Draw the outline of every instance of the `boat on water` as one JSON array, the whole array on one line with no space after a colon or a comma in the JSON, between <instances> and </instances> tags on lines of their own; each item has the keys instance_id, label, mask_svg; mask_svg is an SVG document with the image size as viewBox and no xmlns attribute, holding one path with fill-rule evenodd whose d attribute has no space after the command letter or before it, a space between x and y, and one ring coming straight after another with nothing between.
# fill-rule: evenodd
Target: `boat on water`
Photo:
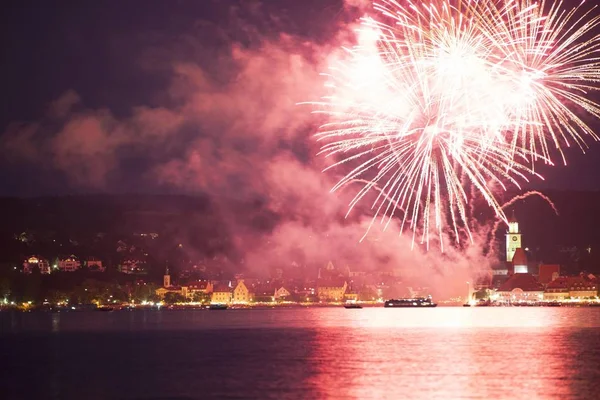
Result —
<instances>
[{"instance_id":1,"label":"boat on water","mask_svg":"<svg viewBox=\"0 0 600 400\"><path fill-rule=\"evenodd\" d=\"M431 297L424 298L420 297L416 298L394 299L388 300L384 303L384 307L389 308L416 308L431 307L435 307L438 305L432 301Z\"/></svg>"},{"instance_id":2,"label":"boat on water","mask_svg":"<svg viewBox=\"0 0 600 400\"><path fill-rule=\"evenodd\" d=\"M561 303L556 301L551 301L553 302L549 302L545 304L545 306L550 307L560 307L561 305Z\"/></svg>"},{"instance_id":3,"label":"boat on water","mask_svg":"<svg viewBox=\"0 0 600 400\"><path fill-rule=\"evenodd\" d=\"M96 310L97 311L109 312L114 311L114 308L109 306L99 306L101 307L97 307Z\"/></svg>"},{"instance_id":4,"label":"boat on water","mask_svg":"<svg viewBox=\"0 0 600 400\"><path fill-rule=\"evenodd\" d=\"M209 310L226 310L228 307L228 305L226 304L212 304L208 306Z\"/></svg>"},{"instance_id":5,"label":"boat on water","mask_svg":"<svg viewBox=\"0 0 600 400\"><path fill-rule=\"evenodd\" d=\"M360 309L364 308L359 304L353 303L346 303L345 305L344 303L344 308L349 309Z\"/></svg>"},{"instance_id":6,"label":"boat on water","mask_svg":"<svg viewBox=\"0 0 600 400\"><path fill-rule=\"evenodd\" d=\"M471 304L470 303L466 303L461 306L465 307L471 307Z\"/></svg>"}]
</instances>

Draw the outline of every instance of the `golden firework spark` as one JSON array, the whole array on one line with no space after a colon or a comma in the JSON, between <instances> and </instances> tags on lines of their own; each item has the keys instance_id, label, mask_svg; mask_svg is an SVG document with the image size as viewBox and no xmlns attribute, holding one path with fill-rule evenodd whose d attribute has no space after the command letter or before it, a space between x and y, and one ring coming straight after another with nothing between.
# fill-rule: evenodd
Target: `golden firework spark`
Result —
<instances>
[{"instance_id":1,"label":"golden firework spark","mask_svg":"<svg viewBox=\"0 0 600 400\"><path fill-rule=\"evenodd\" d=\"M529 0L433 0L421 2L385 0L373 5L378 17L364 18L357 46L348 50L348 61L333 66L327 75L331 94L315 104L317 112L329 115L331 121L322 126L316 137L323 142L322 153L336 160L328 169L345 164L352 165L332 191L357 181L363 185L350 204L348 213L375 188L373 223L379 218L385 228L399 214L402 231L407 225L420 241L428 244L433 233L443 245L443 232L449 227L458 241L463 231L471 238L466 204L471 200L464 187L469 184L484 198L499 218L506 221L506 216L494 193L496 187L506 189L507 182L516 185L534 175L535 162L552 163L552 147L563 156L562 147L573 141L584 148L584 136L598 138L575 109L600 118L600 109L587 93L598 89L600 65L598 58L600 36L592 34L600 19L580 6L564 13L560 3L549 6Z\"/></svg>"}]
</instances>

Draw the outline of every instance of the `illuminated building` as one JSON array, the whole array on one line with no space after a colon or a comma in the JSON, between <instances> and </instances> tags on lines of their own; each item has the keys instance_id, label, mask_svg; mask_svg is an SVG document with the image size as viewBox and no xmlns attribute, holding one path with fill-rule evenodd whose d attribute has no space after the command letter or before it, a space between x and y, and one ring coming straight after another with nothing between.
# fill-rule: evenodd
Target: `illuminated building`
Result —
<instances>
[{"instance_id":1,"label":"illuminated building","mask_svg":"<svg viewBox=\"0 0 600 400\"><path fill-rule=\"evenodd\" d=\"M512 262L515 254L516 250L522 246L521 238L521 234L519 230L519 225L517 221L513 211L512 215L508 222L508 230L506 234L506 262Z\"/></svg>"},{"instance_id":2,"label":"illuminated building","mask_svg":"<svg viewBox=\"0 0 600 400\"><path fill-rule=\"evenodd\" d=\"M355 290L347 290L344 294L344 300L349 301L357 301L358 299L358 292Z\"/></svg>"},{"instance_id":3,"label":"illuminated building","mask_svg":"<svg viewBox=\"0 0 600 400\"><path fill-rule=\"evenodd\" d=\"M48 261L40 257L32 256L24 261L23 266L23 273L29 274L33 272L33 268L38 268L41 274L50 274L51 271L50 266Z\"/></svg>"},{"instance_id":4,"label":"illuminated building","mask_svg":"<svg viewBox=\"0 0 600 400\"><path fill-rule=\"evenodd\" d=\"M214 288L213 292L211 296L211 304L230 304L232 301L232 288L227 285L221 284L217 284Z\"/></svg>"},{"instance_id":5,"label":"illuminated building","mask_svg":"<svg viewBox=\"0 0 600 400\"><path fill-rule=\"evenodd\" d=\"M239 279L237 284L233 291L233 300L232 298L233 303L242 304L249 303L251 300L251 294L243 279Z\"/></svg>"},{"instance_id":6,"label":"illuminated building","mask_svg":"<svg viewBox=\"0 0 600 400\"><path fill-rule=\"evenodd\" d=\"M512 259L513 271L516 274L520 273L523 274L528 273L528 262L526 254L523 248L519 247L516 250Z\"/></svg>"},{"instance_id":7,"label":"illuminated building","mask_svg":"<svg viewBox=\"0 0 600 400\"><path fill-rule=\"evenodd\" d=\"M538 280L542 285L546 285L558 278L560 275L560 265L556 264L540 264L539 267Z\"/></svg>"},{"instance_id":8,"label":"illuminated building","mask_svg":"<svg viewBox=\"0 0 600 400\"><path fill-rule=\"evenodd\" d=\"M582 276L568 277L563 276L554 280L547 285L544 295L544 300L584 300L594 298L598 295L598 281L595 279L590 279Z\"/></svg>"},{"instance_id":9,"label":"illuminated building","mask_svg":"<svg viewBox=\"0 0 600 400\"><path fill-rule=\"evenodd\" d=\"M167 288L170 287L171 287L171 283L169 269L167 265L165 272L165 274L163 277L163 287Z\"/></svg>"},{"instance_id":10,"label":"illuminated building","mask_svg":"<svg viewBox=\"0 0 600 400\"><path fill-rule=\"evenodd\" d=\"M260 285L255 288L254 301L258 303L271 303L275 301L274 295L276 291L274 287L268 283L266 284Z\"/></svg>"},{"instance_id":11,"label":"illuminated building","mask_svg":"<svg viewBox=\"0 0 600 400\"><path fill-rule=\"evenodd\" d=\"M363 277L367 275L367 274L365 271L355 270L350 267L351 266L346 266L344 270L344 275L350 278Z\"/></svg>"},{"instance_id":12,"label":"illuminated building","mask_svg":"<svg viewBox=\"0 0 600 400\"><path fill-rule=\"evenodd\" d=\"M343 276L342 272L337 270L332 262L333 261L329 261L325 268L319 268L318 273L318 279L328 279L336 277L340 277Z\"/></svg>"},{"instance_id":13,"label":"illuminated building","mask_svg":"<svg viewBox=\"0 0 600 400\"><path fill-rule=\"evenodd\" d=\"M103 266L102 261L97 258L93 257L89 257L85 262L86 267L89 271L98 272L103 272L105 271L105 267Z\"/></svg>"},{"instance_id":14,"label":"illuminated building","mask_svg":"<svg viewBox=\"0 0 600 400\"><path fill-rule=\"evenodd\" d=\"M500 264L492 268L492 285L496 287L506 281L511 274L518 273L528 273L529 271L527 265L527 257L522 246L522 235L519 229L519 224L513 212L513 213L508 222L508 229L506 233L505 247L506 251L506 260Z\"/></svg>"},{"instance_id":15,"label":"illuminated building","mask_svg":"<svg viewBox=\"0 0 600 400\"><path fill-rule=\"evenodd\" d=\"M188 293L187 292L187 287L183 286L176 286L170 285L172 286L158 288L155 292L157 296L161 297L163 300L167 293L173 293L178 294L184 297L187 297Z\"/></svg>"},{"instance_id":16,"label":"illuminated building","mask_svg":"<svg viewBox=\"0 0 600 400\"><path fill-rule=\"evenodd\" d=\"M547 284L544 294L544 300L551 301L558 301L565 300L570 298L568 277L558 277L552 281Z\"/></svg>"},{"instance_id":17,"label":"illuminated building","mask_svg":"<svg viewBox=\"0 0 600 400\"><path fill-rule=\"evenodd\" d=\"M212 293L213 289L213 285L212 282L205 280L202 280L194 282L188 284L187 287L188 296L193 297L194 295L198 293L207 294Z\"/></svg>"},{"instance_id":18,"label":"illuminated building","mask_svg":"<svg viewBox=\"0 0 600 400\"><path fill-rule=\"evenodd\" d=\"M176 286L172 285L168 265L166 268L165 274L163 277L163 286L155 291L156 295L163 299L167 293L173 293L178 294L184 297L188 297L188 292L186 286Z\"/></svg>"},{"instance_id":19,"label":"illuminated building","mask_svg":"<svg viewBox=\"0 0 600 400\"><path fill-rule=\"evenodd\" d=\"M317 294L318 298L322 301L342 301L347 288L347 283L345 279L338 279L333 278L329 279L322 279L318 281L317 285Z\"/></svg>"},{"instance_id":20,"label":"illuminated building","mask_svg":"<svg viewBox=\"0 0 600 400\"><path fill-rule=\"evenodd\" d=\"M285 300L290 298L291 296L291 292L284 287L283 286L276 289L275 290L274 296L275 300Z\"/></svg>"},{"instance_id":21,"label":"illuminated building","mask_svg":"<svg viewBox=\"0 0 600 400\"><path fill-rule=\"evenodd\" d=\"M146 264L144 261L135 259L128 259L121 262L118 266L118 271L125 274L136 275L143 275L147 274Z\"/></svg>"},{"instance_id":22,"label":"illuminated building","mask_svg":"<svg viewBox=\"0 0 600 400\"><path fill-rule=\"evenodd\" d=\"M505 282L498 288L497 292L498 300L504 302L528 302L539 301L544 298L544 288L536 279L533 275L526 273L515 273Z\"/></svg>"},{"instance_id":23,"label":"illuminated building","mask_svg":"<svg viewBox=\"0 0 600 400\"><path fill-rule=\"evenodd\" d=\"M596 297L598 294L598 283L596 279L592 280L587 279L582 276L569 278L569 292L571 299L581 300L582 299L588 299L592 297Z\"/></svg>"},{"instance_id":24,"label":"illuminated building","mask_svg":"<svg viewBox=\"0 0 600 400\"><path fill-rule=\"evenodd\" d=\"M73 272L77 270L81 267L81 263L77 258L76 256L72 255L71 256L59 260L58 265L59 270L65 272Z\"/></svg>"},{"instance_id":25,"label":"illuminated building","mask_svg":"<svg viewBox=\"0 0 600 400\"><path fill-rule=\"evenodd\" d=\"M317 283L317 295L320 301L342 301L347 288L347 283L343 272L334 267L333 263L329 261L325 268L320 268L318 272Z\"/></svg>"}]
</instances>

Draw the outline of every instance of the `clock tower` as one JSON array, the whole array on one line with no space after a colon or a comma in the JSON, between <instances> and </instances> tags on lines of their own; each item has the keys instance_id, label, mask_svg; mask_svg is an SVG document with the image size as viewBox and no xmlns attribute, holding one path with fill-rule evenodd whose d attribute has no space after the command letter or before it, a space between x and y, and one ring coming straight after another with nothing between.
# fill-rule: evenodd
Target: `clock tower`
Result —
<instances>
[{"instance_id":1,"label":"clock tower","mask_svg":"<svg viewBox=\"0 0 600 400\"><path fill-rule=\"evenodd\" d=\"M508 230L506 236L506 262L512 262L515 253L518 248L521 248L521 235L518 224L513 211L513 213L508 222Z\"/></svg>"}]
</instances>

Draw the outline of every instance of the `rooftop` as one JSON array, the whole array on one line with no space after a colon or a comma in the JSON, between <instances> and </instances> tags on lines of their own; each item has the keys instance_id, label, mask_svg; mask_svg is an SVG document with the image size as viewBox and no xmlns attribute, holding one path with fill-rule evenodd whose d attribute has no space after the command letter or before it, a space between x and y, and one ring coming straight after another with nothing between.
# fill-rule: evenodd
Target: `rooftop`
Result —
<instances>
[{"instance_id":1,"label":"rooftop","mask_svg":"<svg viewBox=\"0 0 600 400\"><path fill-rule=\"evenodd\" d=\"M515 273L505 282L501 284L498 290L504 292L509 292L517 288L523 290L524 292L529 291L544 291L543 287L532 274L526 273Z\"/></svg>"},{"instance_id":2,"label":"rooftop","mask_svg":"<svg viewBox=\"0 0 600 400\"><path fill-rule=\"evenodd\" d=\"M232 290L232 288L225 284L218 283L220 284L216 284L213 290L213 292L231 292Z\"/></svg>"},{"instance_id":3,"label":"rooftop","mask_svg":"<svg viewBox=\"0 0 600 400\"><path fill-rule=\"evenodd\" d=\"M528 263L527 256L523 248L517 248L513 257L512 261L513 265L527 265Z\"/></svg>"}]
</instances>

